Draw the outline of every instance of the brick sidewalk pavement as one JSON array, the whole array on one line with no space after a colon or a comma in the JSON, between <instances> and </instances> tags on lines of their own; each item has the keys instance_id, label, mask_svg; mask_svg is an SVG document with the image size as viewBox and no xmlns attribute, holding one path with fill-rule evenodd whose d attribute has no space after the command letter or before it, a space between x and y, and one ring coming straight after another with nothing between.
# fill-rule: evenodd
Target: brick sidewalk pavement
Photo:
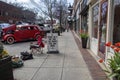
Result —
<instances>
[{"instance_id":1,"label":"brick sidewalk pavement","mask_svg":"<svg viewBox=\"0 0 120 80\"><path fill-rule=\"evenodd\" d=\"M85 60L86 63L90 72L93 79L94 80L109 80L107 77L107 76L103 70L97 62L93 57L86 49L82 48L82 46L80 45L82 45L78 37L76 37L74 32L72 30L72 33L74 37L78 47L81 52L82 55L84 60Z\"/></svg>"}]
</instances>

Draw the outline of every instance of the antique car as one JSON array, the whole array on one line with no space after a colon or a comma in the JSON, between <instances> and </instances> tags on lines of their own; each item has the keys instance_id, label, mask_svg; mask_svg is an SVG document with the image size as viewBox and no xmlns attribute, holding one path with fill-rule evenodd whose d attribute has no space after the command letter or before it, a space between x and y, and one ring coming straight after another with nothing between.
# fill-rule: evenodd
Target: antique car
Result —
<instances>
[{"instance_id":1,"label":"antique car","mask_svg":"<svg viewBox=\"0 0 120 80\"><path fill-rule=\"evenodd\" d=\"M38 40L36 39L40 36L44 37L42 36L44 36L44 31L43 31L36 25L12 25L6 28L2 29L2 35L1 33L2 37L2 41L9 44L13 44L15 42L22 41L30 39Z\"/></svg>"}]
</instances>

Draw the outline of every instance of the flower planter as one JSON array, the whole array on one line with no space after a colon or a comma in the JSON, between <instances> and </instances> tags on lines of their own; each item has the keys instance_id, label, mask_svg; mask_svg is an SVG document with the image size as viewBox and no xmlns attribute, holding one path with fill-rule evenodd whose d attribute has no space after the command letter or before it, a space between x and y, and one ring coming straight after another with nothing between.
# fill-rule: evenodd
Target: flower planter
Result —
<instances>
[{"instance_id":1,"label":"flower planter","mask_svg":"<svg viewBox=\"0 0 120 80\"><path fill-rule=\"evenodd\" d=\"M87 46L87 42L88 38L81 38L82 42L82 48L86 48Z\"/></svg>"},{"instance_id":2,"label":"flower planter","mask_svg":"<svg viewBox=\"0 0 120 80\"><path fill-rule=\"evenodd\" d=\"M11 57L10 56L2 59L0 59L0 80L15 80L13 79L13 75L12 64Z\"/></svg>"}]
</instances>

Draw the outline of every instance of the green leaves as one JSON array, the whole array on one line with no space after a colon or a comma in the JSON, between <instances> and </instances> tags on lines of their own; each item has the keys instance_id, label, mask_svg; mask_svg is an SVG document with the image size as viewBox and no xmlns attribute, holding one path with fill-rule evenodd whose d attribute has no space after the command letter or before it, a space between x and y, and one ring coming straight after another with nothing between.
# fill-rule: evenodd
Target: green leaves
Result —
<instances>
[{"instance_id":1,"label":"green leaves","mask_svg":"<svg viewBox=\"0 0 120 80\"><path fill-rule=\"evenodd\" d=\"M118 79L116 80L120 80L120 54L119 53L115 53L115 55L109 59L108 60L108 64L110 68L112 71L111 72L108 70L103 70L108 73L109 73L109 77L116 77Z\"/></svg>"},{"instance_id":2,"label":"green leaves","mask_svg":"<svg viewBox=\"0 0 120 80\"><path fill-rule=\"evenodd\" d=\"M80 34L81 38L88 38L88 34L86 33L82 33Z\"/></svg>"}]
</instances>

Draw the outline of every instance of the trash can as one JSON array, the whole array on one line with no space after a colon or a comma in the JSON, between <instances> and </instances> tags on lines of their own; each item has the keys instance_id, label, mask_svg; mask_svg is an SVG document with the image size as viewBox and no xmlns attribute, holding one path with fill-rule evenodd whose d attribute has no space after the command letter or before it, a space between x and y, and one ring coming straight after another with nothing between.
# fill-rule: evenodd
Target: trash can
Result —
<instances>
[{"instance_id":1,"label":"trash can","mask_svg":"<svg viewBox=\"0 0 120 80\"><path fill-rule=\"evenodd\" d=\"M13 71L11 57L9 55L8 57L1 59L0 60L0 80L14 80L13 75Z\"/></svg>"}]
</instances>

